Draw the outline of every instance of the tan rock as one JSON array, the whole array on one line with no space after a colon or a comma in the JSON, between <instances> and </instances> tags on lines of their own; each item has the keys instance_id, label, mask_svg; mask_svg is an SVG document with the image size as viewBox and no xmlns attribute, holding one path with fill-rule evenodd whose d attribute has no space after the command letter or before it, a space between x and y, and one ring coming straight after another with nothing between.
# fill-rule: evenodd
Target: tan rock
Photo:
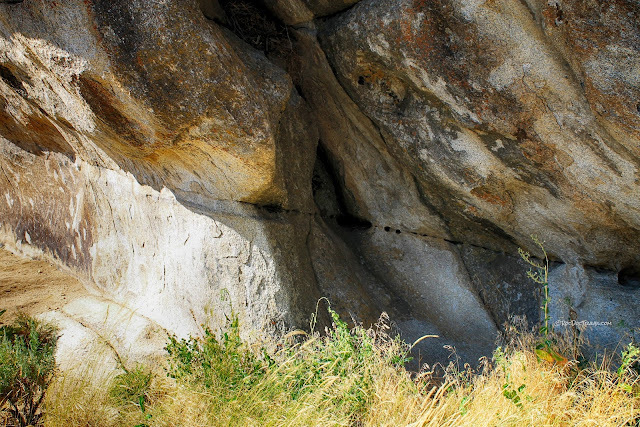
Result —
<instances>
[{"instance_id":1,"label":"tan rock","mask_svg":"<svg viewBox=\"0 0 640 427\"><path fill-rule=\"evenodd\" d=\"M0 153L0 213L3 241L50 253L62 263L74 267L86 281L97 286L100 291L181 336L198 333L203 323L222 324L230 306L240 314L250 334L305 323L318 297L309 258L296 236L308 232L308 217L314 211L310 185L318 136L304 104L286 73L229 32L205 18L196 2L153 2L72 1L52 3L32 2L0 7Z\"/></svg>"}]
</instances>

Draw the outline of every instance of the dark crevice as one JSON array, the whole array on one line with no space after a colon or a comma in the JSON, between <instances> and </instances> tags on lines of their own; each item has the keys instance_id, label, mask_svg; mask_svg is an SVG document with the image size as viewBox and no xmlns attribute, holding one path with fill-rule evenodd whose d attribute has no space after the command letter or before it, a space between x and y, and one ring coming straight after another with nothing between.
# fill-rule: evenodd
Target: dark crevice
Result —
<instances>
[{"instance_id":1,"label":"dark crevice","mask_svg":"<svg viewBox=\"0 0 640 427\"><path fill-rule=\"evenodd\" d=\"M227 19L226 15L224 11L220 5L218 0L198 0L199 6L201 11L206 18L213 21L223 24L227 24Z\"/></svg>"},{"instance_id":2,"label":"dark crevice","mask_svg":"<svg viewBox=\"0 0 640 427\"><path fill-rule=\"evenodd\" d=\"M555 25L558 26L564 23L564 16L563 11L558 3L556 3L555 6L556 10L556 14Z\"/></svg>"},{"instance_id":3,"label":"dark crevice","mask_svg":"<svg viewBox=\"0 0 640 427\"><path fill-rule=\"evenodd\" d=\"M344 181L342 183L341 175L334 165L328 152L320 141L317 150L317 166L323 168L330 182L323 183L323 181L316 172L312 181L312 187L314 194L314 198L321 212L333 219L340 227L352 229L368 229L372 227L372 223L367 219L362 218L350 212L346 198ZM327 210L325 204L332 200L321 200L319 194L323 185L331 187L330 194L331 192L335 203L334 208Z\"/></svg>"},{"instance_id":4,"label":"dark crevice","mask_svg":"<svg viewBox=\"0 0 640 427\"><path fill-rule=\"evenodd\" d=\"M448 232L451 225L451 220L442 214L441 210L436 207L426 194L424 194L417 178L413 176L415 184L418 189L423 205L431 212L439 217L446 226ZM495 232L497 236L502 238L507 242L517 246L513 238L491 222L485 220L480 222L478 226L488 233ZM373 118L360 109L358 110L364 115L380 137L388 151L390 146L380 124ZM327 59L327 64L333 74L336 81L348 98L350 98L357 106L358 104L348 91L346 86L341 80L341 76L335 68L333 63ZM344 197L343 186L338 178L340 175L334 171L331 175L335 177L334 184L341 198L342 206L345 206ZM431 237L441 239L441 236L434 236L423 234L408 230L395 229L397 235L402 232L422 237ZM319 31L318 38L319 45L323 51L327 51L327 47ZM367 228L372 227L384 228L367 220ZM450 240L444 239L444 240L455 244L464 242L454 240ZM328 158L327 152L322 148L322 152L319 151L319 156L324 154ZM471 245L499 252L495 250L478 245ZM331 161L326 164L332 165ZM395 158L389 150L390 155ZM526 132L522 129L521 133ZM362 76L365 84L364 76Z\"/></svg>"},{"instance_id":5,"label":"dark crevice","mask_svg":"<svg viewBox=\"0 0 640 427\"><path fill-rule=\"evenodd\" d=\"M291 56L292 48L291 37L287 26L282 23L265 7L259 2L247 0L219 0L218 3L225 16L224 25L241 39L256 49L268 54L275 54L279 56Z\"/></svg>"},{"instance_id":6,"label":"dark crevice","mask_svg":"<svg viewBox=\"0 0 640 427\"><path fill-rule=\"evenodd\" d=\"M340 15L344 15L356 6L358 5L359 1L342 9L336 11L332 13L320 16L319 15L315 20L326 21L330 20Z\"/></svg>"},{"instance_id":7,"label":"dark crevice","mask_svg":"<svg viewBox=\"0 0 640 427\"><path fill-rule=\"evenodd\" d=\"M285 211L285 209L281 206L277 204L268 204L266 205L259 206L259 207L270 213L280 213Z\"/></svg>"},{"instance_id":8,"label":"dark crevice","mask_svg":"<svg viewBox=\"0 0 640 427\"><path fill-rule=\"evenodd\" d=\"M0 65L0 77L5 83L11 87L22 96L26 96L27 94L26 90L23 84L9 68L3 65Z\"/></svg>"},{"instance_id":9,"label":"dark crevice","mask_svg":"<svg viewBox=\"0 0 640 427\"><path fill-rule=\"evenodd\" d=\"M372 227L372 223L366 219L360 218L356 216L345 214L341 214L336 219L336 223L340 226L344 228L353 229L361 229L365 230Z\"/></svg>"},{"instance_id":10,"label":"dark crevice","mask_svg":"<svg viewBox=\"0 0 640 427\"><path fill-rule=\"evenodd\" d=\"M640 289L640 267L635 266L631 266L622 269L618 274L618 283L622 286L632 288Z\"/></svg>"}]
</instances>

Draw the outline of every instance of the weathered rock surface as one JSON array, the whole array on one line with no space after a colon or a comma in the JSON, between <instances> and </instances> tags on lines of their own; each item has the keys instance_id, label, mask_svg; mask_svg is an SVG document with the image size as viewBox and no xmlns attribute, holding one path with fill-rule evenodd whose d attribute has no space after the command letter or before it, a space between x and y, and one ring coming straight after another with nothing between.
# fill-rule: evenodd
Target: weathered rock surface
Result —
<instances>
[{"instance_id":1,"label":"weathered rock surface","mask_svg":"<svg viewBox=\"0 0 640 427\"><path fill-rule=\"evenodd\" d=\"M638 23L640 12L636 1L590 1L586 2L572 0L560 2L528 1L528 6L543 29L547 37L562 54L580 83L589 104L596 118L622 147L636 158L640 155L640 147L637 142L640 137L640 110L638 100L640 96L640 30Z\"/></svg>"},{"instance_id":2,"label":"weathered rock surface","mask_svg":"<svg viewBox=\"0 0 640 427\"><path fill-rule=\"evenodd\" d=\"M551 321L556 329L571 334L576 334L588 340L593 346L589 351L605 348L614 348L619 344L638 339L640 328L640 295L638 288L620 286L616 273L585 268L579 265L561 265L551 271L549 277L549 288L551 299L549 310Z\"/></svg>"},{"instance_id":3,"label":"weathered rock surface","mask_svg":"<svg viewBox=\"0 0 640 427\"><path fill-rule=\"evenodd\" d=\"M59 368L69 374L77 375L83 380L99 380L125 369L133 368L140 361L158 369L163 365L167 333L157 323L122 305L96 295L95 289L83 287L68 268L56 268L48 255L38 254L34 249L22 246L22 251L33 249L32 254L36 259L18 256L0 247L0 306L6 311L0 320L4 323L11 323L20 312L53 324L57 327L58 339L56 353L56 361ZM7 244L13 251L20 249Z\"/></svg>"},{"instance_id":4,"label":"weathered rock surface","mask_svg":"<svg viewBox=\"0 0 640 427\"><path fill-rule=\"evenodd\" d=\"M194 2L72 2L53 5L38 1L3 8L3 83L3 135L28 150L36 153L43 149L81 158L104 167L118 167L134 175L139 182L158 188L167 187L186 200L233 200L265 205L275 204L298 209L309 209L309 198L290 169L300 168L310 176L313 159L304 155L304 144L315 146L314 137L305 133L311 126L299 126L295 141L285 142L279 139L293 123L304 125L304 106L297 97L285 72L273 65L257 52L247 49L233 36L225 35L220 27L207 21ZM299 149L297 155L280 153L286 148ZM286 171L282 163L287 158Z\"/></svg>"},{"instance_id":5,"label":"weathered rock surface","mask_svg":"<svg viewBox=\"0 0 640 427\"><path fill-rule=\"evenodd\" d=\"M491 352L497 332L496 325L478 297L456 247L451 243L438 239L388 231L373 229L367 232L353 233L350 239L371 270L406 307L397 317L398 327L409 341L414 341L426 334L414 329L417 320L426 331L434 327L443 336L443 342L424 341L422 346L438 344L440 348L450 336L455 339L460 354L467 360L472 360Z\"/></svg>"},{"instance_id":6,"label":"weathered rock surface","mask_svg":"<svg viewBox=\"0 0 640 427\"><path fill-rule=\"evenodd\" d=\"M328 22L319 37L342 86L363 112L377 125L390 153L415 177L424 199L446 224L443 230L455 240L514 253L514 245L528 246L530 233L541 235L551 253L561 259L618 269L638 263L640 212L638 180L638 158L631 148L639 146L638 134L611 132L610 127L630 129L639 116L630 117L631 108L616 107L626 99L622 96L609 106L605 98L592 91L589 96L562 54L540 28L529 9L521 1L473 2L446 0L427 2L416 0L389 1L364 1ZM621 93L635 93L633 65L639 53L626 49L625 62L595 75ZM601 117L590 98L622 112ZM623 46L639 41L637 27L619 37ZM585 39L566 33L573 44ZM607 80L606 73L619 74L617 80ZM614 26L613 20L600 19L604 26ZM632 19L620 10L621 21ZM614 62L614 53L608 53L608 62Z\"/></svg>"},{"instance_id":7,"label":"weathered rock surface","mask_svg":"<svg viewBox=\"0 0 640 427\"><path fill-rule=\"evenodd\" d=\"M451 342L470 360L491 350L498 327L514 313L538 317L539 290L524 278L525 266L515 258L517 246L530 247L530 234L539 234L556 263L553 290L563 300L560 284L573 281L560 269L606 270L608 286L591 286L601 278L585 280L581 318L606 315L598 301L617 300L624 318L634 316L640 273L640 219L638 77L640 32L631 2L507 0L495 2L452 0L264 0L259 3L204 0L46 1L0 4L0 240L49 253L117 303L181 336L201 332L200 324L220 325L231 308L240 314L248 338L286 327L305 327L319 297L327 295L341 314L369 324L386 310L409 341L433 332L443 339L422 342L424 353L446 357L441 345ZM602 329L595 341L615 337ZM265 27L243 29L255 21ZM554 307L557 319L567 314Z\"/></svg>"},{"instance_id":8,"label":"weathered rock surface","mask_svg":"<svg viewBox=\"0 0 640 427\"><path fill-rule=\"evenodd\" d=\"M305 106L285 72L217 25L206 20L196 2L62 2L54 4L38 1L3 7L0 16L1 47L0 102L2 221L4 236L51 252L63 263L75 267L107 294L180 335L199 332L201 323L224 319L222 308L231 305L255 331L301 323L318 297L308 256L297 236L309 229L309 218L295 212L312 213L311 182L316 143L315 128L308 122ZM281 209L291 210L291 215L272 213ZM228 301L221 305L221 293Z\"/></svg>"},{"instance_id":9,"label":"weathered rock surface","mask_svg":"<svg viewBox=\"0 0 640 427\"><path fill-rule=\"evenodd\" d=\"M461 257L474 289L483 304L488 310L496 325L501 327L510 322L513 315L523 316L530 322L536 322L539 317L540 306L542 301L542 289L540 285L527 278L525 274L529 266L516 255L505 254L466 244L459 248Z\"/></svg>"},{"instance_id":10,"label":"weathered rock surface","mask_svg":"<svg viewBox=\"0 0 640 427\"><path fill-rule=\"evenodd\" d=\"M30 186L8 187L6 202L19 212L15 214L16 225L5 224L6 234L17 232L19 241L52 250L55 255L84 271L91 281L114 299L142 313L169 330L183 336L200 331L200 325L209 321L222 324L229 304L250 324L258 330L268 330L283 323L300 325L320 294L313 294L314 284L310 262L298 234L309 227L309 217L293 214L285 219L247 204L220 201L210 207L216 215L194 206L184 207L167 188L160 191L139 184L131 174L93 166L78 159L72 166L52 154L49 158L21 152L4 171L6 183L16 183L33 173ZM38 208L47 208L47 202L58 208L57 215L41 218ZM6 148L18 151L16 147L5 141Z\"/></svg>"},{"instance_id":11,"label":"weathered rock surface","mask_svg":"<svg viewBox=\"0 0 640 427\"><path fill-rule=\"evenodd\" d=\"M307 31L296 32L297 42L296 50L301 53L299 74L301 91L314 114L315 122L319 129L323 149L327 151L327 161L339 181L340 199L344 209L352 215L369 220L380 226L387 226L393 229L409 230L436 237L449 238L444 221L423 203L422 196L413 176L389 152L384 140L373 122L363 114L342 88L332 72L330 65L312 33Z\"/></svg>"},{"instance_id":12,"label":"weathered rock surface","mask_svg":"<svg viewBox=\"0 0 640 427\"><path fill-rule=\"evenodd\" d=\"M65 371L79 370L85 374L93 371L97 378L102 375L108 375L115 370L134 367L136 363L143 362L150 366L159 367L164 359L164 347L167 341L168 335L158 324L121 305L93 296L87 296L71 301L60 310L43 313L37 317L58 327L60 332L56 353L56 360L60 368Z\"/></svg>"}]
</instances>

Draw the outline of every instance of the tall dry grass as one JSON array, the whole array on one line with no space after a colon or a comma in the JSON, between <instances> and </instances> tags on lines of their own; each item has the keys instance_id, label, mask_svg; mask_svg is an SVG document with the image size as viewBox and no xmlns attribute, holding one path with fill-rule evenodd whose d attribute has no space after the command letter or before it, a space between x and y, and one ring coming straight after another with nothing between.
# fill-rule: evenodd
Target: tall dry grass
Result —
<instances>
[{"instance_id":1,"label":"tall dry grass","mask_svg":"<svg viewBox=\"0 0 640 427\"><path fill-rule=\"evenodd\" d=\"M610 357L601 359L600 364L580 365L575 360L563 365L541 361L535 352L536 333L513 331L480 370L448 368L444 376L436 378L428 373L410 373L401 366L409 347L390 336L384 322L371 329L349 328L334 315L334 327L325 334L300 335L283 338L276 353L261 354L240 340L235 323L220 339L210 336L190 342L176 341L166 367L155 375L145 391L132 386L140 379L111 376L99 384L83 381L81 376L61 375L51 387L47 395L45 424L51 426L326 426L610 426L637 426L640 421L640 381L632 363L618 375L613 369L616 361ZM564 355L577 354L576 342L555 337L556 350ZM116 384L126 389L131 383L132 395L114 402L112 390Z\"/></svg>"}]
</instances>

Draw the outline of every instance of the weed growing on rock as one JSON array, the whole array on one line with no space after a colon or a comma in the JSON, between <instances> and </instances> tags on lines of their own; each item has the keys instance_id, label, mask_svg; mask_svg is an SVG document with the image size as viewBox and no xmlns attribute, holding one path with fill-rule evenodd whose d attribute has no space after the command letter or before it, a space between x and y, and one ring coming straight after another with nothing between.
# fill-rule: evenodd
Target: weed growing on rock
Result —
<instances>
[{"instance_id":1,"label":"weed growing on rock","mask_svg":"<svg viewBox=\"0 0 640 427\"><path fill-rule=\"evenodd\" d=\"M550 325L549 305L550 301L548 277L549 269L549 262L547 254L542 243L536 236L532 236L533 241L541 251L543 255L543 261L537 261L531 258L531 254L519 247L518 251L522 259L531 267L527 273L529 278L542 286L543 294L542 304L541 308L543 313L543 324L540 328L540 333L542 336L542 340L536 344L535 351L539 358L554 363L558 363L563 365L568 362L567 358L563 356L553 349L552 331Z\"/></svg>"}]
</instances>

